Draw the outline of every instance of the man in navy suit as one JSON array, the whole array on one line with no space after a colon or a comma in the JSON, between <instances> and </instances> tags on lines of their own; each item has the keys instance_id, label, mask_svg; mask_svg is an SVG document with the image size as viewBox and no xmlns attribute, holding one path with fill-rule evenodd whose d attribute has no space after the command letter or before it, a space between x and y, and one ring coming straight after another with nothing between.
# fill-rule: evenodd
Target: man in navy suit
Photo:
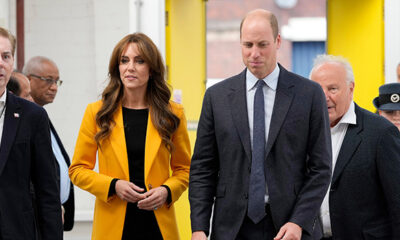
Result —
<instances>
[{"instance_id":1,"label":"man in navy suit","mask_svg":"<svg viewBox=\"0 0 400 240\"><path fill-rule=\"evenodd\" d=\"M42 106L53 102L56 96L59 86L61 86L62 82L59 78L59 71L55 62L48 58L41 56L31 57L24 67L23 71L30 81L31 91L31 95L35 103L36 103ZM74 222L74 189L68 175L68 168L70 165L70 159L51 121L50 122L51 138L53 151L59 167L60 185L60 196L63 212L64 231L68 231L72 230Z\"/></svg>"},{"instance_id":2,"label":"man in navy suit","mask_svg":"<svg viewBox=\"0 0 400 240\"><path fill-rule=\"evenodd\" d=\"M276 17L270 12L259 9L248 13L241 25L241 44L243 61L247 68L241 73L209 88L204 97L190 173L189 186L189 197L191 209L192 239L206 239L210 229L210 220L213 208L213 215L211 239L268 239L319 239L322 235L318 219L319 208L328 187L331 174L331 148L329 128L329 120L323 93L319 85L288 71L276 62L277 54L281 41Z\"/></svg>"},{"instance_id":3,"label":"man in navy suit","mask_svg":"<svg viewBox=\"0 0 400 240\"><path fill-rule=\"evenodd\" d=\"M321 217L324 235L324 239L344 240L349 239L377 239L394 240L400 239L400 134L397 128L387 120L360 107L353 102L354 78L352 67L346 59L340 57L328 55L321 55L316 58L314 67L311 73L311 79L320 84L325 92L331 128L333 156L332 160L333 174L330 188L323 202L321 209Z\"/></svg>"},{"instance_id":4,"label":"man in navy suit","mask_svg":"<svg viewBox=\"0 0 400 240\"><path fill-rule=\"evenodd\" d=\"M54 154L52 153L48 118L45 109L7 92L6 87L10 77L14 63L15 39L6 29L0 27L0 134L1 138L0 147L0 240L36 240L36 231L40 232L43 240L62 240L62 231L61 212ZM31 182L34 186L38 213L37 219L38 225L36 225L30 188Z\"/></svg>"}]
</instances>

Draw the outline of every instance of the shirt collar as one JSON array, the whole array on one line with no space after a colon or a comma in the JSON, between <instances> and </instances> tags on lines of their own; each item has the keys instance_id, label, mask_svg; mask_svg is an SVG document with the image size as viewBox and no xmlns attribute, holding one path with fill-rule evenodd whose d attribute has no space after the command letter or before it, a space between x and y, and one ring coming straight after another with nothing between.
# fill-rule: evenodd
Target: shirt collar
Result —
<instances>
[{"instance_id":1,"label":"shirt collar","mask_svg":"<svg viewBox=\"0 0 400 240\"><path fill-rule=\"evenodd\" d=\"M7 95L7 90L6 88L3 94L0 98L0 102L4 104L5 104Z\"/></svg>"},{"instance_id":2,"label":"shirt collar","mask_svg":"<svg viewBox=\"0 0 400 240\"><path fill-rule=\"evenodd\" d=\"M278 79L280 71L280 70L277 63L276 66L272 72L263 79L263 80L271 89L275 91L277 87ZM247 83L246 86L248 92L254 88L255 88L256 84L259 79L256 77L247 69L246 72L246 79Z\"/></svg>"},{"instance_id":3,"label":"shirt collar","mask_svg":"<svg viewBox=\"0 0 400 240\"><path fill-rule=\"evenodd\" d=\"M356 123L356 118L354 102L352 101L350 104L349 108L346 113L345 113L341 119L333 128L334 128L342 124L350 124L355 125Z\"/></svg>"}]
</instances>

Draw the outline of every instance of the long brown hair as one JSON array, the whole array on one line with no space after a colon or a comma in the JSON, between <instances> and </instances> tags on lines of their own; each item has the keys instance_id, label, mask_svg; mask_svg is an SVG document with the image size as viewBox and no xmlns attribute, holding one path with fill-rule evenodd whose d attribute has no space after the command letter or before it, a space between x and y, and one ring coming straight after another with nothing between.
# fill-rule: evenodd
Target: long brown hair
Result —
<instances>
[{"instance_id":1,"label":"long brown hair","mask_svg":"<svg viewBox=\"0 0 400 240\"><path fill-rule=\"evenodd\" d=\"M170 90L165 79L165 69L161 55L156 46L149 37L142 33L134 33L126 36L118 42L113 51L111 57L109 64L109 73L108 71L109 82L102 94L102 106L96 115L96 122L100 130L95 136L95 140L100 147L100 141L109 137L112 129L115 124L113 116L119 107L123 96L123 85L120 77L119 66L122 54L127 45L131 43L136 43L141 57L149 66L150 76L147 84L146 95L146 100L150 108L150 114L153 124L161 136L162 141L171 153L174 147L171 138L178 126L180 121L178 117L173 113L169 102L171 95Z\"/></svg>"}]
</instances>

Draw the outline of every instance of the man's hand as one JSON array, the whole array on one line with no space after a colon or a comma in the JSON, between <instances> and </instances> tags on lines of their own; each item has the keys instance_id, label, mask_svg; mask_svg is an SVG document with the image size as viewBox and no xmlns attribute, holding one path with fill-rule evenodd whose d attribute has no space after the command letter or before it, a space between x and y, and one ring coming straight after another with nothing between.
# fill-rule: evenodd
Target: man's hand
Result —
<instances>
[{"instance_id":1,"label":"man's hand","mask_svg":"<svg viewBox=\"0 0 400 240\"><path fill-rule=\"evenodd\" d=\"M288 222L280 228L280 230L274 239L275 240L300 240L301 238L302 232L302 228L298 225L294 223L290 222Z\"/></svg>"},{"instance_id":2,"label":"man's hand","mask_svg":"<svg viewBox=\"0 0 400 240\"><path fill-rule=\"evenodd\" d=\"M140 194L140 192L144 192L144 189L137 186L131 182L123 180L118 180L115 185L115 190L117 195L120 199L125 201L134 203L139 201L145 198L144 194Z\"/></svg>"},{"instance_id":3,"label":"man's hand","mask_svg":"<svg viewBox=\"0 0 400 240\"><path fill-rule=\"evenodd\" d=\"M207 238L206 234L202 231L197 231L192 233L192 236L191 240L207 240Z\"/></svg>"}]
</instances>

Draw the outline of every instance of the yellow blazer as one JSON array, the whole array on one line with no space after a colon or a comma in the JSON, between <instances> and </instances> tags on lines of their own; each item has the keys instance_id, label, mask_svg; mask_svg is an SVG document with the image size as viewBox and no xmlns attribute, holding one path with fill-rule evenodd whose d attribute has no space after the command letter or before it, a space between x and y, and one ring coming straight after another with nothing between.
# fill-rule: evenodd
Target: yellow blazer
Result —
<instances>
[{"instance_id":1,"label":"yellow blazer","mask_svg":"<svg viewBox=\"0 0 400 240\"><path fill-rule=\"evenodd\" d=\"M99 129L94 119L102 104L102 100L88 105L83 118L78 137L72 162L68 172L72 183L96 196L92 236L93 240L103 240L121 239L123 230L127 203L116 196L108 197L109 188L113 177L129 181L129 169L122 114L122 106L119 107L114 117L115 125L108 138L100 142L101 148L97 147L94 137ZM176 149L170 154L166 147L162 144L160 135L152 123L150 114L148 119L145 147L145 184L148 191L149 185L153 188L166 184L171 190L172 203L176 201L188 186L191 150L187 129L187 125L182 106L171 101L172 112L180 118L180 124L171 139ZM174 208L171 203L168 207L166 204L154 212L161 232L165 240L178 240L179 236ZM93 170L96 163L96 152L98 156L99 173ZM170 175L170 167L172 172Z\"/></svg>"}]
</instances>

